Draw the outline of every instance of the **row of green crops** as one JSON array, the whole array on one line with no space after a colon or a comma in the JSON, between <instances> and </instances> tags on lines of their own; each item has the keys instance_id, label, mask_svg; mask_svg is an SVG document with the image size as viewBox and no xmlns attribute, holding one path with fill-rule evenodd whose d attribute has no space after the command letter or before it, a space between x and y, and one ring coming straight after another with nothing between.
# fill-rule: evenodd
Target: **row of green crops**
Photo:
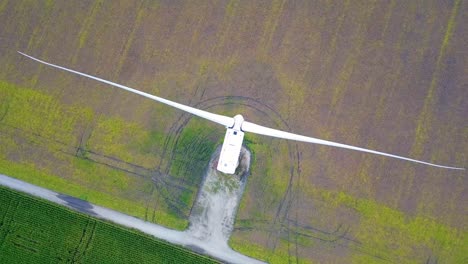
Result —
<instances>
[{"instance_id":1,"label":"row of green crops","mask_svg":"<svg viewBox=\"0 0 468 264\"><path fill-rule=\"evenodd\" d=\"M172 245L132 230L128 230L113 224L99 220L93 218L58 205L11 190L0 186L0 263L217 263L213 259L194 253L178 246Z\"/></svg>"}]
</instances>

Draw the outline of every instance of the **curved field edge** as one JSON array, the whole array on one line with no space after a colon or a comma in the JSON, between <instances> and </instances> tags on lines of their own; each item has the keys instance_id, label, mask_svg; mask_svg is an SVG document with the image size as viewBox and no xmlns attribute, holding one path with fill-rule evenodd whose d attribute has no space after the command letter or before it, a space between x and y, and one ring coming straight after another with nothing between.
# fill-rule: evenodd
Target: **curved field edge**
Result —
<instances>
[{"instance_id":1,"label":"curved field edge","mask_svg":"<svg viewBox=\"0 0 468 264\"><path fill-rule=\"evenodd\" d=\"M134 230L130 230L111 223L99 220L56 204L15 191L4 187L0 187L0 252L0 262L5 263L21 262L38 263L47 263L65 261L87 263L219 263L213 259L195 253L183 248L154 238Z\"/></svg>"}]
</instances>

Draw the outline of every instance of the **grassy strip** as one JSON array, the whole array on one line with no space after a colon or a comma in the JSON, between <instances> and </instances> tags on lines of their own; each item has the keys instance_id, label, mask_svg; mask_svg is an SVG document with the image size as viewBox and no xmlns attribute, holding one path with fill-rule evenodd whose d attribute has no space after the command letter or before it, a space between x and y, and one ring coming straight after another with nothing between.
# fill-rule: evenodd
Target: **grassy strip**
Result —
<instances>
[{"instance_id":1,"label":"grassy strip","mask_svg":"<svg viewBox=\"0 0 468 264\"><path fill-rule=\"evenodd\" d=\"M464 263L468 255L465 249L468 244L468 235L465 230L452 227L440 223L429 217L420 215L409 216L402 212L384 205L373 200L357 198L343 192L335 192L310 186L306 186L303 191L335 209L344 208L352 209L360 218L359 223L351 228L352 235L359 243L349 245L351 251L347 257L350 263L387 263L388 261L398 263L420 263L425 261L430 257L441 260L445 263ZM286 248L277 247L274 252L268 249L253 243L247 239L233 236L230 241L230 247L244 254L273 263L286 263L289 259ZM313 243L319 241L314 239L307 240L300 243ZM297 230L303 233L307 230ZM331 243L327 246L337 246Z\"/></svg>"},{"instance_id":2,"label":"grassy strip","mask_svg":"<svg viewBox=\"0 0 468 264\"><path fill-rule=\"evenodd\" d=\"M36 185L48 188L60 193L65 193L69 195L81 198L98 204L102 206L117 210L123 213L144 219L146 208L142 205L122 198L122 197L101 192L88 188L84 188L80 185L56 176L51 175L41 170L31 163L26 163L20 164L6 160L0 160L1 173L8 175L13 175L14 177ZM170 214L158 210L155 213L155 221L160 224L181 230L185 229L187 225L187 221L176 217Z\"/></svg>"},{"instance_id":3,"label":"grassy strip","mask_svg":"<svg viewBox=\"0 0 468 264\"><path fill-rule=\"evenodd\" d=\"M448 263L461 263L467 256L466 250L463 250L468 243L468 237L465 231L444 225L428 217L418 215L411 217L402 212L379 203L373 200L357 198L343 192L335 192L314 188L309 188L313 195L333 206L350 208L356 211L361 216L359 228L354 231L356 238L360 241L365 241L366 246L374 253L391 258L395 258L409 262L419 263L417 252L432 252L431 254ZM360 262L358 257L354 263Z\"/></svg>"},{"instance_id":4,"label":"grassy strip","mask_svg":"<svg viewBox=\"0 0 468 264\"><path fill-rule=\"evenodd\" d=\"M165 135L159 131L147 131L139 125L114 117L96 116L91 109L74 105L65 105L55 97L36 90L19 87L14 84L0 81L0 125L5 125L5 129L13 127L18 129L19 133L0 138L0 172L52 190L85 199L93 203L179 230L185 229L188 223L187 219L171 213L164 201L159 202L149 216L147 205L153 206L153 196L150 192L152 183L150 179L131 176L121 170L94 163L86 159L86 151L90 150L122 161L121 164L129 163L148 168L154 167L160 157L155 151L164 141ZM83 150L79 157L73 157L61 151L79 145ZM84 127L93 127L89 137L80 143L81 134ZM28 149L31 142L39 145L37 150ZM188 195L192 201L197 192L192 190ZM53 157L53 161L43 157Z\"/></svg>"},{"instance_id":5,"label":"grassy strip","mask_svg":"<svg viewBox=\"0 0 468 264\"><path fill-rule=\"evenodd\" d=\"M252 242L237 238L233 237L229 243L232 249L233 249L244 254L247 254L251 257L265 261L271 264L294 263L302 263L304 264L315 263L311 260L303 258L299 258L293 255L288 253L288 247L287 242L283 240L279 240L277 246L274 251L265 247Z\"/></svg>"},{"instance_id":6,"label":"grassy strip","mask_svg":"<svg viewBox=\"0 0 468 264\"><path fill-rule=\"evenodd\" d=\"M70 210L66 208L4 187L0 187L0 253L0 263L55 263L59 262L86 263L218 263L210 258L196 254L181 247L169 244L133 230L129 230L113 224Z\"/></svg>"}]
</instances>

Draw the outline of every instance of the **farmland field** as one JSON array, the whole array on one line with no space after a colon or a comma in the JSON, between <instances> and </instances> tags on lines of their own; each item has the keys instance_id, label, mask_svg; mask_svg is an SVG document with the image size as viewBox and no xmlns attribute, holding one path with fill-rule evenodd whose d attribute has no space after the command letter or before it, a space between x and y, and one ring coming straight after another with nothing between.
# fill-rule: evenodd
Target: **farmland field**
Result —
<instances>
[{"instance_id":1,"label":"farmland field","mask_svg":"<svg viewBox=\"0 0 468 264\"><path fill-rule=\"evenodd\" d=\"M0 263L219 263L212 259L196 254L182 248L153 238L135 231L127 230L123 228L70 210L64 207L11 190L0 186Z\"/></svg>"},{"instance_id":2,"label":"farmland field","mask_svg":"<svg viewBox=\"0 0 468 264\"><path fill-rule=\"evenodd\" d=\"M95 75L185 104L230 116L241 113L247 121L302 134L451 166L468 167L468 73L468 0L367 1L289 1L283 0L261 1L212 0L200 1L62 1L0 0L0 173L179 230L185 229L210 156L223 139L224 129L130 93L40 65L17 54L18 50L47 61ZM464 263L467 258L467 197L468 179L466 171L444 170L371 155L247 134L245 143L252 153L251 171L237 215L230 245L240 252L269 262L368 263Z\"/></svg>"}]
</instances>

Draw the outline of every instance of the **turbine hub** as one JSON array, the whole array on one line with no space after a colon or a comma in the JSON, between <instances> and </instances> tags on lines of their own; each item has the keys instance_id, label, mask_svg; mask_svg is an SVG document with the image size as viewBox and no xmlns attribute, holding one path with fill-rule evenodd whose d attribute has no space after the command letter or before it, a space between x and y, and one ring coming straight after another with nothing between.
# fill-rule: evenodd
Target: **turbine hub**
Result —
<instances>
[{"instance_id":1,"label":"turbine hub","mask_svg":"<svg viewBox=\"0 0 468 264\"><path fill-rule=\"evenodd\" d=\"M244 119L242 115L238 114L239 115L234 116L234 124L233 129L240 130L241 130L242 123L244 122Z\"/></svg>"}]
</instances>

